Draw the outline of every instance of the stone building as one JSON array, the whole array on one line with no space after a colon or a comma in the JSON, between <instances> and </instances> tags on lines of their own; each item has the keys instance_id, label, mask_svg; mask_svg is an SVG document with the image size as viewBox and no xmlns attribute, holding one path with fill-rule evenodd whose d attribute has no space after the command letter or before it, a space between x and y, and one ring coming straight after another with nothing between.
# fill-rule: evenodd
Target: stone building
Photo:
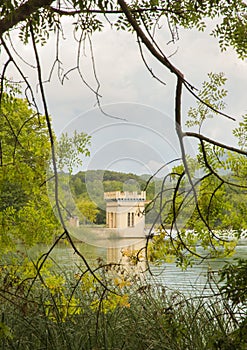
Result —
<instances>
[{"instance_id":1,"label":"stone building","mask_svg":"<svg viewBox=\"0 0 247 350\"><path fill-rule=\"evenodd\" d=\"M141 193L135 192L124 192L117 191L113 192L108 192L104 193L104 198L106 202L106 222L107 228L111 229L115 229L121 235L127 237L143 237L144 233L145 223L145 215L144 215L146 200L146 192L142 191Z\"/></svg>"}]
</instances>

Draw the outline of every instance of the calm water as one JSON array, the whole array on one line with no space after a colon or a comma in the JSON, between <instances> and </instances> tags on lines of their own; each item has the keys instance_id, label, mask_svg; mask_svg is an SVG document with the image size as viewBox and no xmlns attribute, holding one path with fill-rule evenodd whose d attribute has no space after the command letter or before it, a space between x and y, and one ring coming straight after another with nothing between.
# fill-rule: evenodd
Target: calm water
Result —
<instances>
[{"instance_id":1,"label":"calm water","mask_svg":"<svg viewBox=\"0 0 247 350\"><path fill-rule=\"evenodd\" d=\"M247 259L247 240L240 242L236 248L236 252L233 257L226 259L219 259L204 261L203 262L197 261L194 266L186 271L182 271L173 263L166 263L160 266L151 266L151 270L153 274L153 278L158 282L170 288L174 288L184 292L191 292L189 291L200 292L204 289L207 293L208 288L206 285L207 280L208 268L213 271L217 272L224 265L235 258L243 258ZM122 251L131 250L139 249L145 245L143 241L133 243L129 240L120 244L124 245L124 248L119 248L119 242L116 242L117 248L112 247L108 248L95 246L84 243L76 243L76 247L92 266L97 264L97 259L102 259L106 262L118 262L122 256ZM54 250L51 256L62 268L69 269L73 269L76 265L81 264L81 259L74 253L72 248L65 244L59 244ZM39 252L45 252L47 248L43 247L39 247Z\"/></svg>"}]
</instances>

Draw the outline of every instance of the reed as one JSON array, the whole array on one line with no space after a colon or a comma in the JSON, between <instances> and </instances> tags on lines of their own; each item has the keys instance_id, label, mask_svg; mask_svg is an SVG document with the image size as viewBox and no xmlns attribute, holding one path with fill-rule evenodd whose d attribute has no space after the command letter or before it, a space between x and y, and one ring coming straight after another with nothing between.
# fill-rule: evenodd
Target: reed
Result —
<instances>
[{"instance_id":1,"label":"reed","mask_svg":"<svg viewBox=\"0 0 247 350\"><path fill-rule=\"evenodd\" d=\"M142 350L147 349L162 350L246 350L246 314L241 314L238 306L234 305L221 294L208 297L203 295L193 296L184 295L179 292L167 289L163 286L134 278L116 271L105 271L100 276L104 284L98 283L94 277L83 273L79 274L51 274L38 279L29 290L31 281L27 280L17 287L1 289L0 299L1 311L0 334L0 349L5 350L80 350Z\"/></svg>"}]
</instances>

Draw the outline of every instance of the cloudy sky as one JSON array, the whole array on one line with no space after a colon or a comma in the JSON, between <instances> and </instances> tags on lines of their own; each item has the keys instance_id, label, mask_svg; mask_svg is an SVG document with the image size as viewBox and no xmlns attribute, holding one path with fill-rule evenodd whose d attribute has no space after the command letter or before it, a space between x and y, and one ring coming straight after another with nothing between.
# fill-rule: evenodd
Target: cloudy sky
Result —
<instances>
[{"instance_id":1,"label":"cloudy sky","mask_svg":"<svg viewBox=\"0 0 247 350\"><path fill-rule=\"evenodd\" d=\"M155 61L149 54L145 53L146 59L155 74L167 84L163 85L153 78L142 61L135 36L129 33L116 32L107 25L104 31L93 36L92 43L97 78L100 84L100 102L103 110L113 117L102 114L97 107L95 94L83 83L77 71L72 69L61 84L57 76L58 65L56 65L50 82L45 84L47 100L55 131L58 136L63 132L83 131L92 134L91 157L84 162L84 169L107 169L128 172L153 174L161 165L181 156L174 128L174 97L175 79L165 67ZM247 69L246 61L239 60L231 48L222 54L216 40L206 32L201 34L194 30L180 31L180 39L177 43L168 45L169 37L166 26L160 30L158 37L159 44L166 55L172 55L171 62L182 71L189 82L199 89L209 72L224 72L228 80L226 86L228 92L226 113L236 117L237 123L220 116L206 122L202 130L205 135L225 143L236 145L232 132L243 114L247 113L246 85ZM69 24L66 22L65 39L60 41L59 46L62 64L59 71L62 75L77 65L77 46L69 32ZM97 89L97 81L94 75L89 42L81 49L80 66L82 76L93 89ZM47 45L39 48L44 80L48 79L55 56L55 37ZM16 50L30 63L35 64L31 46L23 46L13 31L12 38ZM38 96L38 91L35 71L17 59L33 85ZM183 97L183 117L185 121L188 107L195 105L194 99L184 90ZM196 151L196 144L188 141L187 152L193 155ZM17 79L16 72L10 67L8 74Z\"/></svg>"}]
</instances>

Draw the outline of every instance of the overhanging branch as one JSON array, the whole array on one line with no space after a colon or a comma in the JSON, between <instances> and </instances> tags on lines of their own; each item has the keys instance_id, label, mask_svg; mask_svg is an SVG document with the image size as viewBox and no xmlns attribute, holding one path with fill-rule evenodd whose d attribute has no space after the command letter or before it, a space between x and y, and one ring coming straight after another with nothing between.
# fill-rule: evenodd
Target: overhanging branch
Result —
<instances>
[{"instance_id":1,"label":"overhanging branch","mask_svg":"<svg viewBox=\"0 0 247 350\"><path fill-rule=\"evenodd\" d=\"M183 81L184 79L183 74L173 65L171 63L167 58L166 56L159 53L145 34L133 16L126 3L122 0L118 0L118 2L122 10L126 16L129 22L137 34L141 39L144 44L153 56L164 65L173 73L180 77Z\"/></svg>"},{"instance_id":2,"label":"overhanging branch","mask_svg":"<svg viewBox=\"0 0 247 350\"><path fill-rule=\"evenodd\" d=\"M183 134L184 138L185 136L189 137L193 137L203 141L205 141L209 143L219 147L222 148L226 149L233 152L247 156L247 151L224 144L216 141L212 139L197 133L193 132L184 132Z\"/></svg>"},{"instance_id":3,"label":"overhanging branch","mask_svg":"<svg viewBox=\"0 0 247 350\"><path fill-rule=\"evenodd\" d=\"M7 15L1 20L0 21L0 37L6 32L12 28L19 23L28 19L34 13L38 10L45 7L49 6L55 0L30 0L20 6L15 10L11 12Z\"/></svg>"}]
</instances>

